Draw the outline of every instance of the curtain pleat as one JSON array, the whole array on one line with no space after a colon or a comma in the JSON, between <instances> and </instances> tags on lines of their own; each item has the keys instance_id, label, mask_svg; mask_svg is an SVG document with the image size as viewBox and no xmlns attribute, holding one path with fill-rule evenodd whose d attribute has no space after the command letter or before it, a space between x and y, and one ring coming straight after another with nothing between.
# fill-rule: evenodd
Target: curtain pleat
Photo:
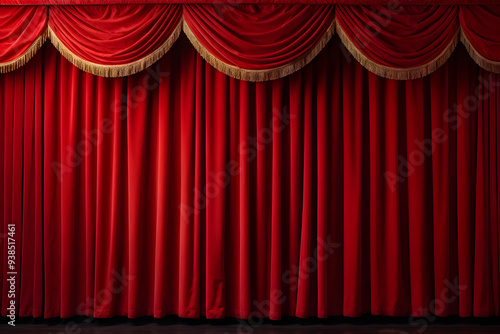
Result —
<instances>
[{"instance_id":1,"label":"curtain pleat","mask_svg":"<svg viewBox=\"0 0 500 334\"><path fill-rule=\"evenodd\" d=\"M475 95L475 87L471 84L471 80L479 77L478 68L469 62L469 64L461 67L461 71L457 72L457 81L464 82L457 89L457 109L455 114L452 119L455 119L451 129L456 129L457 142L457 165L457 219L458 253L459 264L458 271L458 280L466 285L470 287L473 283L474 249L474 228L475 206L473 200L475 197L475 182L477 154L477 129L475 125L477 122L477 112L472 113L476 107L470 97ZM473 289L464 290L459 301L459 315L464 317L472 316L472 303ZM457 60L460 63L464 61L464 54L460 54Z\"/></svg>"},{"instance_id":2,"label":"curtain pleat","mask_svg":"<svg viewBox=\"0 0 500 334\"><path fill-rule=\"evenodd\" d=\"M434 268L428 261L433 258L433 232L432 215L433 207L428 195L432 190L432 172L431 165L425 162L427 155L422 150L422 146L431 136L430 87L428 78L409 81L406 81L405 86L406 103L404 107L406 111L406 122L403 126L406 130L406 154L402 157L413 165L412 176L408 178L406 190L408 198L408 229L410 237L409 242L409 267L411 302L411 312L419 317L427 315L420 305L428 305L433 300L434 292L434 285L426 282L433 282ZM407 167L404 172L409 172Z\"/></svg>"},{"instance_id":3,"label":"curtain pleat","mask_svg":"<svg viewBox=\"0 0 500 334\"><path fill-rule=\"evenodd\" d=\"M352 96L366 96L368 87L366 72L348 57L347 62L342 64L342 98L343 126L344 135L343 139L344 161L344 221L350 223L344 225L344 238L343 242L344 256L344 304L343 311L345 316L359 316L364 313L369 313L371 309L370 283L370 234L369 207L370 203L369 182L369 135L368 128L369 112L367 99L352 99Z\"/></svg>"}]
</instances>

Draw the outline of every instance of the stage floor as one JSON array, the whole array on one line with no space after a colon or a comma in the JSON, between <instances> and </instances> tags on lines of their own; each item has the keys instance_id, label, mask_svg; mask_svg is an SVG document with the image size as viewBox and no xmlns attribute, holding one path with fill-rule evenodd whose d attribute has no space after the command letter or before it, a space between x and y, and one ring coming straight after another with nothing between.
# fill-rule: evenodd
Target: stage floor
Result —
<instances>
[{"instance_id":1,"label":"stage floor","mask_svg":"<svg viewBox=\"0 0 500 334\"><path fill-rule=\"evenodd\" d=\"M69 323L52 325L48 324L19 324L14 327L0 324L0 333L47 334L91 334L101 333L106 334L149 333L153 334L168 333L219 334L303 334L366 334L371 333L386 334L442 334L449 333L468 334L491 333L500 333L500 325L459 324L449 325L432 325L425 328L406 324L385 324L355 325L351 324L307 325L274 325L268 324L251 327L233 324L227 325L218 325L208 324L194 325L178 324L168 325L156 323L142 324L137 325L128 323L108 325L78 323L68 322Z\"/></svg>"}]
</instances>

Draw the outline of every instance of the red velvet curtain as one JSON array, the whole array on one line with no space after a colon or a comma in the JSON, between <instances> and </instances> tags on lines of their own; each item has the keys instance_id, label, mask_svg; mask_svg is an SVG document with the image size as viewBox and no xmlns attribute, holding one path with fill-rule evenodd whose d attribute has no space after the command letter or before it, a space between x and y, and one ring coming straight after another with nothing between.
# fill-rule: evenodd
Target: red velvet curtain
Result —
<instances>
[{"instance_id":1,"label":"red velvet curtain","mask_svg":"<svg viewBox=\"0 0 500 334\"><path fill-rule=\"evenodd\" d=\"M33 43L46 29L47 13L47 8L43 6L30 6L26 7L22 6L2 6L0 12L0 59L2 63L7 63L12 61L19 57L28 50Z\"/></svg>"},{"instance_id":2,"label":"red velvet curtain","mask_svg":"<svg viewBox=\"0 0 500 334\"><path fill-rule=\"evenodd\" d=\"M490 25L483 22L500 22L500 6L460 6L460 22L463 30L466 36L476 50L487 59L490 59L496 62L500 62L500 42L490 36L500 36L500 24Z\"/></svg>"},{"instance_id":3,"label":"red velvet curtain","mask_svg":"<svg viewBox=\"0 0 500 334\"><path fill-rule=\"evenodd\" d=\"M243 4L237 6L205 5L186 5L184 13L185 21L201 45L220 61L241 68L255 70L261 70L283 66L294 62L303 57L314 48L330 27L334 19L334 7L326 5L317 6L311 5L291 5L259 6Z\"/></svg>"},{"instance_id":4,"label":"red velvet curtain","mask_svg":"<svg viewBox=\"0 0 500 334\"><path fill-rule=\"evenodd\" d=\"M147 5L139 6L50 6L50 12L49 25L57 37L65 47L78 57L89 62L104 65L119 65L132 63L148 56L161 47L164 42L172 35L182 16L182 7L178 5Z\"/></svg>"},{"instance_id":5,"label":"red velvet curtain","mask_svg":"<svg viewBox=\"0 0 500 334\"><path fill-rule=\"evenodd\" d=\"M499 233L500 95L498 75L479 69L461 46L448 63L428 77L410 81L392 81L375 76L347 55L336 37L306 68L284 79L254 84L230 78L207 65L183 37L171 51L149 70L124 78L101 78L82 72L65 60L52 46L47 45L23 68L0 76L0 217L5 238L9 223L15 223L19 285L17 300L19 316L66 317L81 314L98 317L178 314L183 317L256 317L356 315L445 315L478 316L499 315ZM0 248L2 317L6 315L8 297L6 247Z\"/></svg>"},{"instance_id":6,"label":"red velvet curtain","mask_svg":"<svg viewBox=\"0 0 500 334\"><path fill-rule=\"evenodd\" d=\"M336 11L336 18L340 26L352 42L365 56L381 65L399 68L404 68L421 66L434 60L449 46L459 27L457 6L404 6L397 3L388 6L337 6Z\"/></svg>"}]
</instances>

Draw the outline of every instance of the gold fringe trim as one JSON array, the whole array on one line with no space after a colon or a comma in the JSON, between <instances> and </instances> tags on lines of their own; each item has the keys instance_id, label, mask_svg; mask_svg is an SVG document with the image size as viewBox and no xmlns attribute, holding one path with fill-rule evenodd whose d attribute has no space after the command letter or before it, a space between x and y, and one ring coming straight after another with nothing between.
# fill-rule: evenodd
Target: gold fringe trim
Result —
<instances>
[{"instance_id":1,"label":"gold fringe trim","mask_svg":"<svg viewBox=\"0 0 500 334\"><path fill-rule=\"evenodd\" d=\"M184 20L183 30L186 35L199 54L212 66L223 73L233 78L247 81L256 82L272 80L278 79L289 75L301 69L313 60L326 45L334 34L335 30L335 19L312 50L297 60L292 63L278 67L264 70L253 70L243 69L226 63L220 60L210 53L198 40L191 30L186 22Z\"/></svg>"},{"instance_id":2,"label":"gold fringe trim","mask_svg":"<svg viewBox=\"0 0 500 334\"><path fill-rule=\"evenodd\" d=\"M301 69L313 60L326 45L336 31L345 47L361 65L371 72L384 78L400 80L409 80L421 78L435 71L447 61L453 52L459 40L463 43L472 59L482 68L493 73L500 73L500 63L486 58L479 53L470 42L461 28L457 32L443 52L429 63L421 66L409 68L397 68L380 65L369 59L353 44L338 22L334 20L315 47L302 57L293 63L266 70L252 70L242 69L219 60L200 44L182 17L171 35L159 48L149 55L137 61L121 65L102 65L86 61L71 52L59 39L49 26L19 58L6 63L0 63L0 73L6 73L17 69L23 66L35 55L49 37L52 43L67 60L83 71L103 77L121 77L131 75L141 71L152 65L165 55L179 37L182 29L199 54L213 67L227 75L236 79L255 82L273 80L287 76Z\"/></svg>"},{"instance_id":3,"label":"gold fringe trim","mask_svg":"<svg viewBox=\"0 0 500 334\"><path fill-rule=\"evenodd\" d=\"M446 48L434 59L428 63L420 66L407 68L400 68L390 67L378 64L368 58L354 45L337 21L336 30L343 44L358 62L369 71L379 76L390 79L403 80L409 80L421 78L435 71L444 64L445 64L454 51L458 43L460 30L458 30Z\"/></svg>"},{"instance_id":4,"label":"gold fringe trim","mask_svg":"<svg viewBox=\"0 0 500 334\"><path fill-rule=\"evenodd\" d=\"M48 32L46 28L45 30L31 45L21 56L9 62L5 63L0 63L0 73L6 73L17 69L23 66L35 55L45 42L48 36Z\"/></svg>"},{"instance_id":5,"label":"gold fringe trim","mask_svg":"<svg viewBox=\"0 0 500 334\"><path fill-rule=\"evenodd\" d=\"M493 61L481 55L474 47L470 42L466 36L462 29L460 29L460 40L466 48L470 56L479 66L488 71L495 73L500 73L500 62Z\"/></svg>"},{"instance_id":6,"label":"gold fringe trim","mask_svg":"<svg viewBox=\"0 0 500 334\"><path fill-rule=\"evenodd\" d=\"M86 72L103 77L122 77L131 75L142 71L156 62L166 54L178 38L182 29L182 24L183 20L182 17L180 21L169 38L157 49L149 55L138 60L130 63L119 65L102 65L87 61L77 56L64 45L49 26L48 29L48 36L55 47L66 59L78 68Z\"/></svg>"}]
</instances>

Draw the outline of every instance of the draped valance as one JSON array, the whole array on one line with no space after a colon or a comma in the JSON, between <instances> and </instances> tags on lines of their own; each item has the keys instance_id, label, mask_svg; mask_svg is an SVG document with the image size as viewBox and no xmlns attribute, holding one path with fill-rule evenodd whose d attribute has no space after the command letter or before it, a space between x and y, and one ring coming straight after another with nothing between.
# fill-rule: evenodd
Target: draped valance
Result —
<instances>
[{"instance_id":1,"label":"draped valance","mask_svg":"<svg viewBox=\"0 0 500 334\"><path fill-rule=\"evenodd\" d=\"M114 77L131 75L148 67L164 55L183 31L196 49L213 67L234 78L250 81L263 81L283 77L298 70L310 62L336 33L352 56L371 72L386 78L408 80L422 77L434 71L448 60L459 40L465 45L470 55L478 65L489 71L500 73L500 5L402 5L398 3L386 5L276 4L256 4L228 2L224 4L159 4L54 6L0 6L0 74L14 70L25 64L48 38L64 57L80 69L99 76Z\"/></svg>"}]
</instances>

